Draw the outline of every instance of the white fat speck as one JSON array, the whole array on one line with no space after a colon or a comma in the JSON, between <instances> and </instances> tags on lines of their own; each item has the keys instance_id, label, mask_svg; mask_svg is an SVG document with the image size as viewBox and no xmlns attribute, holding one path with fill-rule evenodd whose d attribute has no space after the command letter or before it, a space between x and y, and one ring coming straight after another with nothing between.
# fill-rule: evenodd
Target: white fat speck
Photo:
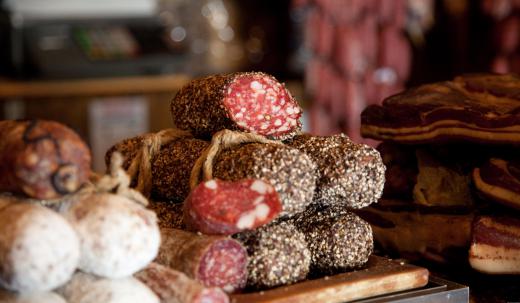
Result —
<instances>
[{"instance_id":1,"label":"white fat speck","mask_svg":"<svg viewBox=\"0 0 520 303\"><path fill-rule=\"evenodd\" d=\"M239 121L237 122L238 126L245 128L248 127L247 123L243 121ZM247 117L246 118L247 120Z\"/></svg>"},{"instance_id":2,"label":"white fat speck","mask_svg":"<svg viewBox=\"0 0 520 303\"><path fill-rule=\"evenodd\" d=\"M268 124L262 124L260 128L263 130L269 129L268 128Z\"/></svg>"},{"instance_id":3,"label":"white fat speck","mask_svg":"<svg viewBox=\"0 0 520 303\"><path fill-rule=\"evenodd\" d=\"M267 192L268 186L266 186L265 182L258 180L256 180L251 184L250 189L257 192L262 195L265 194Z\"/></svg>"},{"instance_id":4,"label":"white fat speck","mask_svg":"<svg viewBox=\"0 0 520 303\"><path fill-rule=\"evenodd\" d=\"M294 120L294 119L290 121L290 123L292 126L296 126L297 124L297 120Z\"/></svg>"},{"instance_id":5,"label":"white fat speck","mask_svg":"<svg viewBox=\"0 0 520 303\"><path fill-rule=\"evenodd\" d=\"M286 131L290 128L287 127L287 125L284 125L279 128L277 130L281 132Z\"/></svg>"},{"instance_id":6,"label":"white fat speck","mask_svg":"<svg viewBox=\"0 0 520 303\"><path fill-rule=\"evenodd\" d=\"M247 112L246 111L246 108L243 107L239 110L243 113Z\"/></svg>"},{"instance_id":7,"label":"white fat speck","mask_svg":"<svg viewBox=\"0 0 520 303\"><path fill-rule=\"evenodd\" d=\"M294 109L294 113L297 114L300 112L300 109L296 107Z\"/></svg>"},{"instance_id":8,"label":"white fat speck","mask_svg":"<svg viewBox=\"0 0 520 303\"><path fill-rule=\"evenodd\" d=\"M250 83L250 88L254 90L259 90L263 88L262 84L257 81L254 81Z\"/></svg>"},{"instance_id":9,"label":"white fat speck","mask_svg":"<svg viewBox=\"0 0 520 303\"><path fill-rule=\"evenodd\" d=\"M273 106L272 110L274 111L272 112L276 112L280 110L282 108L279 106Z\"/></svg>"},{"instance_id":10,"label":"white fat speck","mask_svg":"<svg viewBox=\"0 0 520 303\"><path fill-rule=\"evenodd\" d=\"M263 202L264 198L263 196L261 196L257 197L253 202L253 205L257 205Z\"/></svg>"},{"instance_id":11,"label":"white fat speck","mask_svg":"<svg viewBox=\"0 0 520 303\"><path fill-rule=\"evenodd\" d=\"M232 87L228 88L227 93L229 95L230 95L232 91L231 88Z\"/></svg>"},{"instance_id":12,"label":"white fat speck","mask_svg":"<svg viewBox=\"0 0 520 303\"><path fill-rule=\"evenodd\" d=\"M215 190L217 189L217 184L215 180L212 180L205 182L205 187L210 189Z\"/></svg>"},{"instance_id":13,"label":"white fat speck","mask_svg":"<svg viewBox=\"0 0 520 303\"><path fill-rule=\"evenodd\" d=\"M233 291L234 291L234 287L233 286L228 284L229 285L225 285L224 287L221 288L226 292L229 293Z\"/></svg>"},{"instance_id":14,"label":"white fat speck","mask_svg":"<svg viewBox=\"0 0 520 303\"><path fill-rule=\"evenodd\" d=\"M239 112L240 113L235 114L235 118L242 118L243 117L243 113Z\"/></svg>"},{"instance_id":15,"label":"white fat speck","mask_svg":"<svg viewBox=\"0 0 520 303\"><path fill-rule=\"evenodd\" d=\"M251 212L247 212L240 217L236 225L237 228L242 229L249 229L253 227L255 220L255 211L249 211Z\"/></svg>"},{"instance_id":16,"label":"white fat speck","mask_svg":"<svg viewBox=\"0 0 520 303\"><path fill-rule=\"evenodd\" d=\"M290 107L286 108L286 113L292 115L290 114L294 114L294 110L293 107Z\"/></svg>"},{"instance_id":17,"label":"white fat speck","mask_svg":"<svg viewBox=\"0 0 520 303\"><path fill-rule=\"evenodd\" d=\"M265 220L269 214L270 208L267 204L263 203L258 205L255 207L256 218L260 220Z\"/></svg>"},{"instance_id":18,"label":"white fat speck","mask_svg":"<svg viewBox=\"0 0 520 303\"><path fill-rule=\"evenodd\" d=\"M285 98L282 98L280 102L281 105L285 105L286 101Z\"/></svg>"},{"instance_id":19,"label":"white fat speck","mask_svg":"<svg viewBox=\"0 0 520 303\"><path fill-rule=\"evenodd\" d=\"M276 119L274 123L275 126L281 126L282 125L282 121L280 119Z\"/></svg>"},{"instance_id":20,"label":"white fat speck","mask_svg":"<svg viewBox=\"0 0 520 303\"><path fill-rule=\"evenodd\" d=\"M261 120L264 119L264 115L260 114L258 116L257 114L257 119Z\"/></svg>"}]
</instances>

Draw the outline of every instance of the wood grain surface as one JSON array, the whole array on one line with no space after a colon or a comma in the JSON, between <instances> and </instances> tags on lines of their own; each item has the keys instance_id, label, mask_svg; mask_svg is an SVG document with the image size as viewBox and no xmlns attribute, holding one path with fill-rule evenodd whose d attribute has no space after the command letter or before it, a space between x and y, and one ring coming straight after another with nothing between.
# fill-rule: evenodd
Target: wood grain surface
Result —
<instances>
[{"instance_id":1,"label":"wood grain surface","mask_svg":"<svg viewBox=\"0 0 520 303\"><path fill-rule=\"evenodd\" d=\"M313 280L309 280L295 284L264 291L252 293L236 294L231 296L231 302L236 303L255 303L259 302L268 303L283 303L304 302L308 303L319 302L337 303L360 299L400 291L421 287L427 284L429 273L427 269L376 256L371 256L366 266L361 269L336 275Z\"/></svg>"}]
</instances>

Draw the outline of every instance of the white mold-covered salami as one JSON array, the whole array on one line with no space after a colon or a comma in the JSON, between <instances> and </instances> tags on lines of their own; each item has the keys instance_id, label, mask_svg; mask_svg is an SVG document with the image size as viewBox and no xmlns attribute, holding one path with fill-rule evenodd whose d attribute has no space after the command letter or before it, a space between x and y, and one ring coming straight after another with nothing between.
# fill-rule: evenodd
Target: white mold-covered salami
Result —
<instances>
[{"instance_id":1,"label":"white mold-covered salami","mask_svg":"<svg viewBox=\"0 0 520 303\"><path fill-rule=\"evenodd\" d=\"M58 214L42 206L23 202L4 204L0 211L0 286L12 291L23 293L49 291L67 282L77 268L80 254L78 236L69 223Z\"/></svg>"},{"instance_id":2,"label":"white mold-covered salami","mask_svg":"<svg viewBox=\"0 0 520 303\"><path fill-rule=\"evenodd\" d=\"M158 297L143 283L132 277L117 279L111 279L101 278L78 271L66 285L57 290L69 303L160 303Z\"/></svg>"},{"instance_id":3,"label":"white mold-covered salami","mask_svg":"<svg viewBox=\"0 0 520 303\"><path fill-rule=\"evenodd\" d=\"M129 276L142 269L156 257L160 243L160 234L155 213L125 197L107 193L98 193L84 196L65 210L64 214L74 226L81 240L81 255L79 267L82 271L109 278L119 278Z\"/></svg>"},{"instance_id":4,"label":"white mold-covered salami","mask_svg":"<svg viewBox=\"0 0 520 303\"><path fill-rule=\"evenodd\" d=\"M57 294L53 292L33 293L26 294L22 294L18 293L5 291L0 289L0 303L67 303L64 298Z\"/></svg>"}]
</instances>

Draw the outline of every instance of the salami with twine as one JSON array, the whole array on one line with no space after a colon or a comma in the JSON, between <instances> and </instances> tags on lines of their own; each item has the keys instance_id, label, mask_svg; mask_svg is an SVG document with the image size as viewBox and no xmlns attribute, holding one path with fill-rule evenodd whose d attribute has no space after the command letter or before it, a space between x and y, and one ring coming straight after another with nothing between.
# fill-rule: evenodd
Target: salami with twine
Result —
<instances>
[{"instance_id":1,"label":"salami with twine","mask_svg":"<svg viewBox=\"0 0 520 303\"><path fill-rule=\"evenodd\" d=\"M177 128L191 131L198 135L207 136L224 129L237 130L253 133L275 139L288 139L301 130L301 124L299 120L302 114L301 108L286 88L273 77L267 74L258 72L249 72L220 75L214 75L194 80L183 87L171 102L171 111L174 123Z\"/></svg>"}]
</instances>

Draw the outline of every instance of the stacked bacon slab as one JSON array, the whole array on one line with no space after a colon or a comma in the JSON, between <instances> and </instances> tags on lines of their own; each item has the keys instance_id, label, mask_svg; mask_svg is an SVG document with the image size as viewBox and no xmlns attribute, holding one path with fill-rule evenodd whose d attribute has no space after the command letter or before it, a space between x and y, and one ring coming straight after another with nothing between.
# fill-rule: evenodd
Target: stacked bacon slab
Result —
<instances>
[{"instance_id":1,"label":"stacked bacon slab","mask_svg":"<svg viewBox=\"0 0 520 303\"><path fill-rule=\"evenodd\" d=\"M414 253L438 261L449 261L449 252L465 250L469 247L469 263L477 270L488 273L519 273L519 255L520 228L515 216L520 204L520 178L518 162L518 154L520 146L520 78L515 75L478 74L457 77L452 81L430 84L411 89L386 99L381 106L369 106L362 114L362 134L367 137L385 141L379 147L387 167L387 186L384 197L411 201L406 203L386 200L366 213L366 218L371 217L376 236L384 246L409 254ZM423 245L409 245L401 238L390 235L391 230L417 235ZM417 226L408 225L401 219L404 215L410 218L418 215ZM424 226L428 222L438 222L433 226ZM472 229L466 227L475 218Z\"/></svg>"}]
</instances>

